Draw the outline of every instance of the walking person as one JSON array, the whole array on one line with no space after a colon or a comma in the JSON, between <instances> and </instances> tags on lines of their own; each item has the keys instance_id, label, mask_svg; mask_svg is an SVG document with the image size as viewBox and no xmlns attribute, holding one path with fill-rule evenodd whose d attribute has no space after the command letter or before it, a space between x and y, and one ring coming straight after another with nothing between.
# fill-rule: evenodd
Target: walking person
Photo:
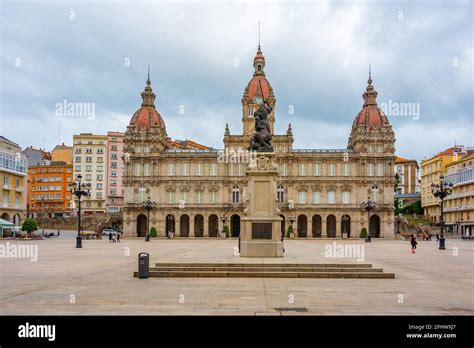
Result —
<instances>
[{"instance_id":1,"label":"walking person","mask_svg":"<svg viewBox=\"0 0 474 348\"><path fill-rule=\"evenodd\" d=\"M113 233L109 232L109 243L113 242L112 241L112 234Z\"/></svg>"},{"instance_id":2,"label":"walking person","mask_svg":"<svg viewBox=\"0 0 474 348\"><path fill-rule=\"evenodd\" d=\"M436 241L439 242L439 235L440 234L436 233Z\"/></svg>"},{"instance_id":3,"label":"walking person","mask_svg":"<svg viewBox=\"0 0 474 348\"><path fill-rule=\"evenodd\" d=\"M117 234L117 242L120 242L120 235L121 235L119 231Z\"/></svg>"},{"instance_id":4,"label":"walking person","mask_svg":"<svg viewBox=\"0 0 474 348\"><path fill-rule=\"evenodd\" d=\"M412 247L411 253L416 253L417 243L416 238L413 233L411 236L410 242Z\"/></svg>"}]
</instances>

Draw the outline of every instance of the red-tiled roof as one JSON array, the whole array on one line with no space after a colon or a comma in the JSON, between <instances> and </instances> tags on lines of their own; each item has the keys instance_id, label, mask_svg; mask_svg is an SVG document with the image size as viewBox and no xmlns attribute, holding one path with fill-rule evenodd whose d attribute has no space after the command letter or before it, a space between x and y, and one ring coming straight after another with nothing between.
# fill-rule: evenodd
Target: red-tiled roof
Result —
<instances>
[{"instance_id":1,"label":"red-tiled roof","mask_svg":"<svg viewBox=\"0 0 474 348\"><path fill-rule=\"evenodd\" d=\"M358 125L364 125L368 127L370 129L376 128L381 126L385 123L384 122L382 118L381 111L374 105L366 105L368 106L364 106L357 116L357 120L356 123Z\"/></svg>"},{"instance_id":2,"label":"red-tiled roof","mask_svg":"<svg viewBox=\"0 0 474 348\"><path fill-rule=\"evenodd\" d=\"M250 81L248 84L248 95L250 99L254 99L257 95L257 93L260 87L259 86L259 81L260 81L263 97L264 99L268 99L270 95L270 85L268 81L265 77L266 76L254 76Z\"/></svg>"},{"instance_id":3,"label":"red-tiled roof","mask_svg":"<svg viewBox=\"0 0 474 348\"><path fill-rule=\"evenodd\" d=\"M165 130L165 124L162 118L154 107L150 106L143 106L135 112L130 122L130 124L140 127L150 128L150 126L158 126Z\"/></svg>"}]
</instances>

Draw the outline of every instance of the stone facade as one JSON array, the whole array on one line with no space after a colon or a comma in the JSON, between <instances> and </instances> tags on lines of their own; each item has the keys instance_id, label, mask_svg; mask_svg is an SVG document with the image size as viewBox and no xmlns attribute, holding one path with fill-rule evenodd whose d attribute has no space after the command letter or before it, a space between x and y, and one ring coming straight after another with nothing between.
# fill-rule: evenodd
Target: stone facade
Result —
<instances>
[{"instance_id":1,"label":"stone facade","mask_svg":"<svg viewBox=\"0 0 474 348\"><path fill-rule=\"evenodd\" d=\"M173 148L168 141L165 123L155 106L155 98L149 77L142 95L143 104L134 114L125 134L124 143L124 232L126 236L142 236L146 235L147 213L142 204L149 198L156 203L156 208L150 212L150 227L156 227L159 236L165 236L170 230L180 237L216 237L227 224L233 237L239 236L241 223L249 194L246 172L251 154L246 152L254 125L253 113L262 101L266 100L273 109L269 116L270 130L274 132L276 98L264 71L265 59L259 47L254 60L254 74L244 91L242 102L242 134L232 134L228 126L224 129L224 150L207 149L203 150ZM294 149L291 123L286 134L273 134L273 143L278 170L277 187L282 230L287 231L291 217L295 216L294 227L297 237L340 237L344 231L351 237L360 237L361 227L367 227L367 215L360 205L369 197L376 201L377 207L372 213L371 224L372 237L392 237L394 217L394 147L395 137L387 118L377 106L376 99L377 95L369 75L368 86L363 95L364 102L363 107L354 120L347 148L343 149ZM225 214L226 220L221 219Z\"/></svg>"}]
</instances>

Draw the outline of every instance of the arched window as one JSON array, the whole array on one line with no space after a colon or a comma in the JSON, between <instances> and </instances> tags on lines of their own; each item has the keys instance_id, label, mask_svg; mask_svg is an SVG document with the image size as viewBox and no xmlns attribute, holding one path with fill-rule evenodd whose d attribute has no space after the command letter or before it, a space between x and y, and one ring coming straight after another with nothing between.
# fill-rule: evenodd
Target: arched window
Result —
<instances>
[{"instance_id":1,"label":"arched window","mask_svg":"<svg viewBox=\"0 0 474 348\"><path fill-rule=\"evenodd\" d=\"M232 189L232 203L238 203L239 201L239 187L236 185L234 185Z\"/></svg>"},{"instance_id":2,"label":"arched window","mask_svg":"<svg viewBox=\"0 0 474 348\"><path fill-rule=\"evenodd\" d=\"M282 185L279 185L277 189L277 198L280 203L283 203L284 201L284 190Z\"/></svg>"},{"instance_id":3,"label":"arched window","mask_svg":"<svg viewBox=\"0 0 474 348\"><path fill-rule=\"evenodd\" d=\"M139 189L139 202L145 202L145 198L146 190L144 186L145 185L141 185Z\"/></svg>"}]
</instances>

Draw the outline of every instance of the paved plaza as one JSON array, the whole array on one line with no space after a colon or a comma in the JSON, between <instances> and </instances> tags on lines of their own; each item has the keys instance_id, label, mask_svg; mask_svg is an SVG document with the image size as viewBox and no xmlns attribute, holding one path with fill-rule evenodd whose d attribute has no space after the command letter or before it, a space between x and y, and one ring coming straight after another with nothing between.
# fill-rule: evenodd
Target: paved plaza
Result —
<instances>
[{"instance_id":1,"label":"paved plaza","mask_svg":"<svg viewBox=\"0 0 474 348\"><path fill-rule=\"evenodd\" d=\"M83 249L76 249L73 232L62 232L60 237L48 240L32 241L1 240L0 244L38 244L38 260L34 262L24 258L0 258L0 314L7 315L239 315L474 315L474 242L447 239L447 250L439 251L435 241L419 241L417 254L410 254L409 241L391 240L375 240L371 243L344 240L285 240L286 257L278 259L244 259L234 255L237 239L186 239L178 240L153 239L148 244L141 238L122 239L121 243L109 243L108 239L83 241ZM356 259L325 258L325 247L333 242L342 243L359 243L364 245L364 262L396 274L394 279L334 279L216 278L152 278L141 280L132 276L137 267L137 254L143 251L150 253L151 262L203 262L324 263L357 263ZM306 307L308 312L276 311L275 307Z\"/></svg>"}]
</instances>

